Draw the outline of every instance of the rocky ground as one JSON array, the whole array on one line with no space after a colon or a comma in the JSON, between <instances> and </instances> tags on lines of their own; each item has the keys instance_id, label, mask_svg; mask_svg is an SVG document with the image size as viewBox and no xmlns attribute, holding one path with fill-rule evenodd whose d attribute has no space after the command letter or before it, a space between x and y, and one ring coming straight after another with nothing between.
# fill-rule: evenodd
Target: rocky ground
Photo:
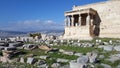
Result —
<instances>
[{"instance_id":1,"label":"rocky ground","mask_svg":"<svg viewBox=\"0 0 120 68\"><path fill-rule=\"evenodd\" d=\"M101 39L95 39L90 41L78 40L48 40L42 41L39 43L29 42L25 43L23 42L8 42L6 43L0 42L0 48L1 50L0 55L1 53L0 60L0 68L48 68L46 67L51 68L120 68L120 39L109 39L103 38Z\"/></svg>"}]
</instances>

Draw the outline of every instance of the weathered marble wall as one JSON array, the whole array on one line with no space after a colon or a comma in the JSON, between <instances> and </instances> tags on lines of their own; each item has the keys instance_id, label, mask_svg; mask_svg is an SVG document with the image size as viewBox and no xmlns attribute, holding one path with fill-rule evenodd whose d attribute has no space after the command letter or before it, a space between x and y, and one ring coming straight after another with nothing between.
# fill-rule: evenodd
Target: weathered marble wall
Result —
<instances>
[{"instance_id":1,"label":"weathered marble wall","mask_svg":"<svg viewBox=\"0 0 120 68\"><path fill-rule=\"evenodd\" d=\"M97 12L101 20L100 25L100 33L99 37L103 37L116 38L120 38L120 1L107 1L98 3L92 4L90 4L82 6L77 6L72 9L73 10L77 10L81 9L92 8L96 10L97 10ZM82 33L83 35L84 33L83 37L84 36L83 40L85 37L85 35L87 39L89 37L85 34L88 34L87 30L85 29L77 28L75 29L65 28L65 31L66 35L65 33L64 38L70 38L68 37L76 38L77 37L78 38L80 34L82 40ZM75 35L67 36L68 32L69 34L71 30L72 31L75 32L76 30L76 34ZM85 32L81 32L80 29L83 30L85 30Z\"/></svg>"}]
</instances>

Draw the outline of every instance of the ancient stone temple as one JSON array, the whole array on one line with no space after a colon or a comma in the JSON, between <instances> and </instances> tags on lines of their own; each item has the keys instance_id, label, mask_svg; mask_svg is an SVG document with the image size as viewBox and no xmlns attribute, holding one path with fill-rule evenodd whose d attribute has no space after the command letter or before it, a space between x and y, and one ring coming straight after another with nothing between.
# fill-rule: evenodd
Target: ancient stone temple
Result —
<instances>
[{"instance_id":1,"label":"ancient stone temple","mask_svg":"<svg viewBox=\"0 0 120 68\"><path fill-rule=\"evenodd\" d=\"M120 11L119 6L120 8L120 1L104 1L106 2L102 2L94 4L90 4L83 6L73 6L72 10L70 11L66 11L65 14L65 32L63 38L64 39L81 39L85 40L94 38L95 37L100 37L104 38L102 37L113 38L120 38Z\"/></svg>"}]
</instances>

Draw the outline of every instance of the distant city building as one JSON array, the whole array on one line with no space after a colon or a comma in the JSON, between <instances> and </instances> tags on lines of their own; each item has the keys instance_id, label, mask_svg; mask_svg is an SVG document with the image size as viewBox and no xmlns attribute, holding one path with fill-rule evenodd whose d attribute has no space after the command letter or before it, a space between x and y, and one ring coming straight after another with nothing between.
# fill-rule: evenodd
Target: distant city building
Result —
<instances>
[{"instance_id":1,"label":"distant city building","mask_svg":"<svg viewBox=\"0 0 120 68\"><path fill-rule=\"evenodd\" d=\"M33 37L10 37L12 38L8 38L12 41L20 41L29 42L34 41Z\"/></svg>"}]
</instances>

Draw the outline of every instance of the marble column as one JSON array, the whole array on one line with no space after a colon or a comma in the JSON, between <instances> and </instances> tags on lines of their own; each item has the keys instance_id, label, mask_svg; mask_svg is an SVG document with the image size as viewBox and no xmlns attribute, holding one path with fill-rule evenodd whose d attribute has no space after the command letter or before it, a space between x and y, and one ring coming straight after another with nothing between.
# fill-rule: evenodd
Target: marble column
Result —
<instances>
[{"instance_id":1,"label":"marble column","mask_svg":"<svg viewBox=\"0 0 120 68\"><path fill-rule=\"evenodd\" d=\"M88 13L86 20L86 25L89 25L91 20L90 19L90 14Z\"/></svg>"},{"instance_id":2,"label":"marble column","mask_svg":"<svg viewBox=\"0 0 120 68\"><path fill-rule=\"evenodd\" d=\"M92 18L90 21L90 25L94 25L94 22Z\"/></svg>"},{"instance_id":3,"label":"marble column","mask_svg":"<svg viewBox=\"0 0 120 68\"><path fill-rule=\"evenodd\" d=\"M67 15L65 18L65 25L67 28L68 24Z\"/></svg>"},{"instance_id":4,"label":"marble column","mask_svg":"<svg viewBox=\"0 0 120 68\"><path fill-rule=\"evenodd\" d=\"M69 26L71 27L72 24L70 23L72 23L71 18L69 15Z\"/></svg>"},{"instance_id":5,"label":"marble column","mask_svg":"<svg viewBox=\"0 0 120 68\"><path fill-rule=\"evenodd\" d=\"M65 26L69 27L68 26L70 25L69 20L69 16L66 16L65 21Z\"/></svg>"},{"instance_id":6,"label":"marble column","mask_svg":"<svg viewBox=\"0 0 120 68\"><path fill-rule=\"evenodd\" d=\"M93 14L92 16L91 14L90 25L94 25L94 23Z\"/></svg>"},{"instance_id":7,"label":"marble column","mask_svg":"<svg viewBox=\"0 0 120 68\"><path fill-rule=\"evenodd\" d=\"M81 26L81 15L79 15L79 20L78 18L79 26Z\"/></svg>"},{"instance_id":8,"label":"marble column","mask_svg":"<svg viewBox=\"0 0 120 68\"><path fill-rule=\"evenodd\" d=\"M72 14L71 19L71 26L74 26L74 16Z\"/></svg>"}]
</instances>

